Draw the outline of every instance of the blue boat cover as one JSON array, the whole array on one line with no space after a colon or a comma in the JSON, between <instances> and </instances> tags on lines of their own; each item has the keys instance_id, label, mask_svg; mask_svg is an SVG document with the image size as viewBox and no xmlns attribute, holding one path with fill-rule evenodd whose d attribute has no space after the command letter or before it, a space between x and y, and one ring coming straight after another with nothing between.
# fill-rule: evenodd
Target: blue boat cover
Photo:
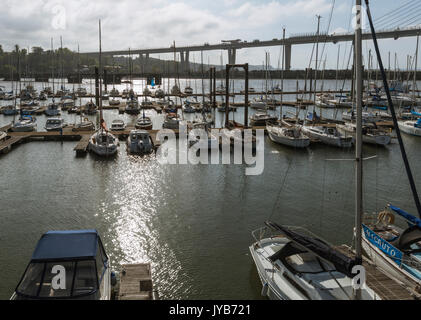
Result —
<instances>
[{"instance_id":1,"label":"blue boat cover","mask_svg":"<svg viewBox=\"0 0 421 320\"><path fill-rule=\"evenodd\" d=\"M71 230L67 231L49 231L43 235L37 244L32 256L32 261L37 261L75 259L80 259L95 258L97 253L98 241L99 236L96 230Z\"/></svg>"},{"instance_id":2,"label":"blue boat cover","mask_svg":"<svg viewBox=\"0 0 421 320\"><path fill-rule=\"evenodd\" d=\"M403 217L414 225L416 225L421 228L421 220L408 213L397 207L395 207L391 205L389 205L390 209L391 209L398 214Z\"/></svg>"},{"instance_id":3,"label":"blue boat cover","mask_svg":"<svg viewBox=\"0 0 421 320\"><path fill-rule=\"evenodd\" d=\"M417 112L413 110L411 110L411 113L412 115L421 116L421 113Z\"/></svg>"}]
</instances>

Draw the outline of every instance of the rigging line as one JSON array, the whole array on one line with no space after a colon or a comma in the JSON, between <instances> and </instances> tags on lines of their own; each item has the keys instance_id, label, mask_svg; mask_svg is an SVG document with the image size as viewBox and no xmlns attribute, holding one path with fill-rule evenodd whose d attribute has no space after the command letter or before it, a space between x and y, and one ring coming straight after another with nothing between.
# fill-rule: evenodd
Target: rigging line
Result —
<instances>
[{"instance_id":1,"label":"rigging line","mask_svg":"<svg viewBox=\"0 0 421 320\"><path fill-rule=\"evenodd\" d=\"M322 217L324 213L324 201L325 189L326 171L326 161L324 161L323 168L323 173L322 188L322 192L321 213L319 216L319 232L322 233Z\"/></svg>"},{"instance_id":2,"label":"rigging line","mask_svg":"<svg viewBox=\"0 0 421 320\"><path fill-rule=\"evenodd\" d=\"M377 23L386 19L391 15L393 16L394 15L399 14L400 11L405 10L407 9L404 9L408 6L418 2L418 0L411 0L405 4L400 6L394 10L393 10L382 16L374 20L374 23L377 24Z\"/></svg>"},{"instance_id":3,"label":"rigging line","mask_svg":"<svg viewBox=\"0 0 421 320\"><path fill-rule=\"evenodd\" d=\"M335 0L332 0L332 5L329 17L328 24L326 32L327 36L329 33L329 32L331 24L333 13L334 8L335 4ZM326 42L324 42L323 45L321 55L321 57L323 57L325 48L326 46Z\"/></svg>"},{"instance_id":4,"label":"rigging line","mask_svg":"<svg viewBox=\"0 0 421 320\"><path fill-rule=\"evenodd\" d=\"M290 159L288 164L288 168L287 169L284 177L279 190L278 193L276 200L273 206L271 214L267 220L271 220L272 216L274 215L275 211L276 208L280 197L285 184L286 180L287 177L292 163L292 159Z\"/></svg>"},{"instance_id":5,"label":"rigging line","mask_svg":"<svg viewBox=\"0 0 421 320\"><path fill-rule=\"evenodd\" d=\"M385 26L392 26L399 22L401 20L405 21L408 17L413 15L415 11L420 9L421 7L421 3L418 4L418 5L413 8L410 8L410 10L401 15L399 15L391 19L384 22L380 23L376 25L376 28L385 28Z\"/></svg>"}]
</instances>

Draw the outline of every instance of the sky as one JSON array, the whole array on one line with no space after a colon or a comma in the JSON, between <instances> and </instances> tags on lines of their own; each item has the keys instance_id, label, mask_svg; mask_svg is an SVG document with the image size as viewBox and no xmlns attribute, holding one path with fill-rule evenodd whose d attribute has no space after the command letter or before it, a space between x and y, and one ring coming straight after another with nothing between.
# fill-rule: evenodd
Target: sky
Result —
<instances>
[{"instance_id":1,"label":"sky","mask_svg":"<svg viewBox=\"0 0 421 320\"><path fill-rule=\"evenodd\" d=\"M123 0L119 1L105 0L0 0L1 7L0 16L0 43L5 50L11 50L15 43L27 49L35 46L50 47L50 39L54 38L54 47L60 46L60 35L64 46L76 51L79 43L81 52L98 51L98 19L102 20L102 45L104 51L114 50L168 47L175 41L177 46L210 43L218 43L222 40L237 39L251 41L255 39L268 40L275 38L282 38L282 28L285 27L287 36L304 33L315 33L317 26L317 15L321 15L321 30L329 33L352 31L351 20L352 7L355 0L193 0L155 0L151 1L137 0ZM416 38L393 40L381 40L380 45L386 66L388 51L394 57L396 51L398 58L398 67L406 67L407 55L415 55ZM281 47L237 50L237 63L249 63L253 65L264 65L265 50L270 53L271 66L277 68L279 64ZM324 56L318 60L326 60L326 68L336 69L338 48L340 53L339 67L346 67L350 44L345 42L337 44L327 44L323 50ZM292 47L292 69L309 67L312 45L298 45ZM371 10L375 19L398 9L400 5L412 1L380 0L371 0ZM204 63L220 64L221 51L204 52ZM363 47L365 59L370 48L374 51L371 42L365 41ZM200 52L190 54L190 61L200 62ZM227 53L222 51L223 63L227 63ZM171 59L171 55L160 55L159 58ZM334 9L330 20L330 14L334 2ZM413 24L421 23L421 19Z\"/></svg>"}]
</instances>

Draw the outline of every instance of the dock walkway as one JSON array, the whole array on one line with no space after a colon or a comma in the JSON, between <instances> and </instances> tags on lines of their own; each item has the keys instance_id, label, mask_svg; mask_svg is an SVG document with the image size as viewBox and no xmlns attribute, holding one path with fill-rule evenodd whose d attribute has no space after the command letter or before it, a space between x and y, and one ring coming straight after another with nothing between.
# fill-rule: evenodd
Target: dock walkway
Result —
<instances>
[{"instance_id":1,"label":"dock walkway","mask_svg":"<svg viewBox=\"0 0 421 320\"><path fill-rule=\"evenodd\" d=\"M382 300L415 300L420 298L396 281L388 276L381 270L369 261L367 258L363 257L363 265L365 269L366 273L366 280L367 286L373 290L379 295ZM355 253L346 245L336 246L337 250L348 256L352 258L355 257Z\"/></svg>"},{"instance_id":2,"label":"dock walkway","mask_svg":"<svg viewBox=\"0 0 421 320\"><path fill-rule=\"evenodd\" d=\"M119 291L117 297L118 300L155 300L155 293L153 289L153 285L151 273L151 267L149 263L141 263L139 264L129 264L123 265L120 274L120 278Z\"/></svg>"}]
</instances>

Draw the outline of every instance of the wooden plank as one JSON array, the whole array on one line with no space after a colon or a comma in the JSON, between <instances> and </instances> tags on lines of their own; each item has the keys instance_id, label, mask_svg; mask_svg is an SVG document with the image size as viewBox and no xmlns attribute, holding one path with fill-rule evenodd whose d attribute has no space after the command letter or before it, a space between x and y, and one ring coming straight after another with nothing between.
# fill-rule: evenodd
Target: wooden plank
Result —
<instances>
[{"instance_id":1,"label":"wooden plank","mask_svg":"<svg viewBox=\"0 0 421 320\"><path fill-rule=\"evenodd\" d=\"M87 149L89 144L90 135L83 135L81 139L75 147L74 150L76 151L77 155L82 155L87 153Z\"/></svg>"},{"instance_id":2,"label":"wooden plank","mask_svg":"<svg viewBox=\"0 0 421 320\"><path fill-rule=\"evenodd\" d=\"M12 137L1 143L0 144L0 153L6 153L11 149L13 145L18 144L22 140L28 137L27 135L22 135L20 136Z\"/></svg>"},{"instance_id":3,"label":"wooden plank","mask_svg":"<svg viewBox=\"0 0 421 320\"><path fill-rule=\"evenodd\" d=\"M365 257L363 257L363 265L365 269L366 273L366 282L368 287L372 289L375 293L379 295L382 300L412 300L416 299L415 295L413 294L405 287L391 278L381 270L373 264ZM355 254L347 245L336 246L335 248L342 253L352 258L355 258Z\"/></svg>"},{"instance_id":4,"label":"wooden plank","mask_svg":"<svg viewBox=\"0 0 421 320\"><path fill-rule=\"evenodd\" d=\"M153 300L153 286L151 274L151 269L150 264L146 263L141 263L139 264L129 264L123 265L120 274L120 283L118 297L119 300Z\"/></svg>"}]
</instances>

